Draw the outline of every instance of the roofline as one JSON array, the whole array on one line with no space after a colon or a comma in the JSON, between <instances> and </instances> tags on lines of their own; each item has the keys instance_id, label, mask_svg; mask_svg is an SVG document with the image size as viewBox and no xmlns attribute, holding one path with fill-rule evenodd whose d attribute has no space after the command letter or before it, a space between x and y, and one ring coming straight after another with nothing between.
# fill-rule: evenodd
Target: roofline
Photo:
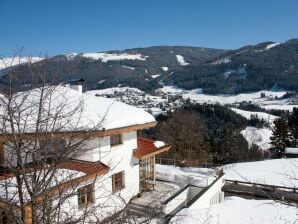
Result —
<instances>
[{"instance_id":1,"label":"roofline","mask_svg":"<svg viewBox=\"0 0 298 224\"><path fill-rule=\"evenodd\" d=\"M38 137L37 135L40 135L52 133L52 137L58 136L56 137L61 137L61 135L65 137L67 137L67 135L74 134L82 136L91 137L104 137L108 136L115 135L127 132L141 130L151 128L156 126L157 125L157 121L153 121L155 122L149 122L147 123L134 125L128 126L112 129L104 130L106 129L100 130L94 130L78 131L74 131L54 132L49 132L29 133L23 133L20 135L24 135L26 139L27 138L30 139ZM0 140L6 137L13 137L13 134L7 133L9 134L0 134Z\"/></svg>"},{"instance_id":2,"label":"roofline","mask_svg":"<svg viewBox=\"0 0 298 224\"><path fill-rule=\"evenodd\" d=\"M159 154L170 150L171 149L171 145L165 145L165 146L158 148L157 149L155 152L149 153L143 156L139 157L135 155L133 155L139 159L139 160L143 160L154 156Z\"/></svg>"}]
</instances>

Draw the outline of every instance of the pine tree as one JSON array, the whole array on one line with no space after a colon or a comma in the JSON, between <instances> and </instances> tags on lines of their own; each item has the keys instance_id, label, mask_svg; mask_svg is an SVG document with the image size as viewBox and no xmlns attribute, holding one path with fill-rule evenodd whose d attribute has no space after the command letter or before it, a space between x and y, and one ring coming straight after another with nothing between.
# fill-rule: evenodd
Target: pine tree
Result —
<instances>
[{"instance_id":1,"label":"pine tree","mask_svg":"<svg viewBox=\"0 0 298 224\"><path fill-rule=\"evenodd\" d=\"M272 136L270 138L272 146L273 144L273 148L276 152L280 153L283 153L285 149L285 147L289 145L289 134L287 122L285 118L280 118L274 121L274 127L272 132Z\"/></svg>"},{"instance_id":2,"label":"pine tree","mask_svg":"<svg viewBox=\"0 0 298 224\"><path fill-rule=\"evenodd\" d=\"M298 108L294 108L293 111L293 112L289 117L288 122L290 138L290 143L292 147L298 147Z\"/></svg>"}]
</instances>

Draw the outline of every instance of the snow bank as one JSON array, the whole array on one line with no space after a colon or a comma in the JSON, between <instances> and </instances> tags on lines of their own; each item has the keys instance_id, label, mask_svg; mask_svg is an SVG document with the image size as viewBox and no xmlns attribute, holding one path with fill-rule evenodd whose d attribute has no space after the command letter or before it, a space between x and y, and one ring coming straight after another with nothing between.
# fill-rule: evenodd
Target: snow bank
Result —
<instances>
[{"instance_id":1,"label":"snow bank","mask_svg":"<svg viewBox=\"0 0 298 224\"><path fill-rule=\"evenodd\" d=\"M297 219L297 208L294 206L289 206L281 204L272 200L249 200L237 197L227 197L224 202L204 209L195 209L187 208L182 210L173 217L170 222L172 224L200 224L202 223L211 224L267 224L296 223Z\"/></svg>"},{"instance_id":2,"label":"snow bank","mask_svg":"<svg viewBox=\"0 0 298 224\"><path fill-rule=\"evenodd\" d=\"M273 160L269 160L254 162L237 163L224 166L224 171L226 175L225 179L229 179L234 180L264 184L283 186L292 187L298 187L298 168L297 170L298 163L298 159L275 159Z\"/></svg>"},{"instance_id":3,"label":"snow bank","mask_svg":"<svg viewBox=\"0 0 298 224\"><path fill-rule=\"evenodd\" d=\"M156 167L156 178L160 180L172 182L177 184L180 186L184 186L188 184L192 184L201 187L205 187L212 183L215 178L216 173L215 170L211 169L203 168L182 168L174 166L168 165L161 165L157 164Z\"/></svg>"},{"instance_id":4,"label":"snow bank","mask_svg":"<svg viewBox=\"0 0 298 224\"><path fill-rule=\"evenodd\" d=\"M82 56L83 57L95 60L100 60L103 62L113 61L126 60L139 60L144 61L149 56L144 56L140 54L130 54L124 53L120 54L114 53L83 53Z\"/></svg>"},{"instance_id":5,"label":"snow bank","mask_svg":"<svg viewBox=\"0 0 298 224\"><path fill-rule=\"evenodd\" d=\"M190 64L185 61L183 56L181 55L176 55L177 60L180 65L183 66L189 65Z\"/></svg>"},{"instance_id":6,"label":"snow bank","mask_svg":"<svg viewBox=\"0 0 298 224\"><path fill-rule=\"evenodd\" d=\"M15 57L11 58L0 58L0 70L3 69L14 66L22 64L30 63L34 63L39 61L44 60L44 58L38 57Z\"/></svg>"},{"instance_id":7,"label":"snow bank","mask_svg":"<svg viewBox=\"0 0 298 224\"><path fill-rule=\"evenodd\" d=\"M258 145L260 149L264 150L268 150L271 146L270 142L271 142L270 138L272 134L272 132L271 130L267 128L263 128L247 127L247 128L241 131L240 133L241 133L248 143L249 147L253 146L251 145L253 144Z\"/></svg>"}]
</instances>

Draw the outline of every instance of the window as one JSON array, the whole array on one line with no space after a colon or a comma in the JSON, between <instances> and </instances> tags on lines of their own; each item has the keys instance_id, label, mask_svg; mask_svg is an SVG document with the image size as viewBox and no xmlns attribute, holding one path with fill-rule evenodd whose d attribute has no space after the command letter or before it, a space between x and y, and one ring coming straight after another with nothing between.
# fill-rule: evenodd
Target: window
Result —
<instances>
[{"instance_id":1,"label":"window","mask_svg":"<svg viewBox=\"0 0 298 224\"><path fill-rule=\"evenodd\" d=\"M40 144L39 155L43 157L50 157L62 155L60 154L63 153L63 152L66 146L66 142L65 139L49 139L45 140L40 140L39 143Z\"/></svg>"},{"instance_id":2,"label":"window","mask_svg":"<svg viewBox=\"0 0 298 224\"><path fill-rule=\"evenodd\" d=\"M94 186L95 185L91 184L78 189L78 203L79 207L89 205L87 204L94 203Z\"/></svg>"},{"instance_id":3,"label":"window","mask_svg":"<svg viewBox=\"0 0 298 224\"><path fill-rule=\"evenodd\" d=\"M111 146L115 146L121 144L122 144L122 138L121 134L116 135L110 136L110 142Z\"/></svg>"},{"instance_id":4,"label":"window","mask_svg":"<svg viewBox=\"0 0 298 224\"><path fill-rule=\"evenodd\" d=\"M125 187L124 180L124 171L117 173L113 175L112 176L112 188L113 192L116 192L124 188Z\"/></svg>"}]
</instances>

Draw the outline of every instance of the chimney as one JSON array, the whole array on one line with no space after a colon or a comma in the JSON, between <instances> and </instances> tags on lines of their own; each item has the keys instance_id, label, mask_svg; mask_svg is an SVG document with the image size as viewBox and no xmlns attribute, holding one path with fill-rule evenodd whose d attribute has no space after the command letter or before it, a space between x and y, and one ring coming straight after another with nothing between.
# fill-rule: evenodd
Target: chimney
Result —
<instances>
[{"instance_id":1,"label":"chimney","mask_svg":"<svg viewBox=\"0 0 298 224\"><path fill-rule=\"evenodd\" d=\"M69 81L69 86L70 88L80 92L81 93L83 93L83 84L85 80L83 79L76 79L78 80L73 80Z\"/></svg>"}]
</instances>

